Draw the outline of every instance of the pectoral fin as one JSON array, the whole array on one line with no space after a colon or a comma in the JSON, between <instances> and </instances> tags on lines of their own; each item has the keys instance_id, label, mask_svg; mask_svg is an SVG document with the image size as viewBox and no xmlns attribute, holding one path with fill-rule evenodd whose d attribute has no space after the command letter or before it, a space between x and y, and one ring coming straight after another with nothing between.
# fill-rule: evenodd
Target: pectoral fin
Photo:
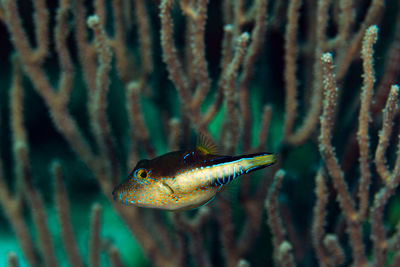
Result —
<instances>
[{"instance_id":1,"label":"pectoral fin","mask_svg":"<svg viewBox=\"0 0 400 267\"><path fill-rule=\"evenodd\" d=\"M162 191L166 193L167 194L174 194L174 190L167 184L165 182L161 182L158 184L161 190Z\"/></svg>"}]
</instances>

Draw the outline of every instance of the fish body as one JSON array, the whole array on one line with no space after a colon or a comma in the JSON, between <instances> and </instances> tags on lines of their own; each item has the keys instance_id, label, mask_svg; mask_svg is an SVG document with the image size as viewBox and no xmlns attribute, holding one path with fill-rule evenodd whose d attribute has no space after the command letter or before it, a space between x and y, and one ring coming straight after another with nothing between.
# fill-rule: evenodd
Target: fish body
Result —
<instances>
[{"instance_id":1,"label":"fish body","mask_svg":"<svg viewBox=\"0 0 400 267\"><path fill-rule=\"evenodd\" d=\"M192 209L203 205L211 201L220 190L227 184L241 175L272 165L275 161L275 156L270 153L261 153L238 156L225 156L210 154L207 150L199 146L195 149L190 151L181 151L171 152L150 160L140 160L126 180L114 189L113 193L114 199L119 200L123 204L136 206L169 210L171 211Z\"/></svg>"}]
</instances>

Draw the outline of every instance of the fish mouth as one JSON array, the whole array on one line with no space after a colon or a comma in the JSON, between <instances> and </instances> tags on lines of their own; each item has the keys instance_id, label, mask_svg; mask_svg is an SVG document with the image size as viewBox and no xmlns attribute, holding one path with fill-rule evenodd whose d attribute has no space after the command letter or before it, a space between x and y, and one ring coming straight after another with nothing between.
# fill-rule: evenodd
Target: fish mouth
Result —
<instances>
[{"instance_id":1,"label":"fish mouth","mask_svg":"<svg viewBox=\"0 0 400 267\"><path fill-rule=\"evenodd\" d=\"M116 199L116 195L117 195L120 188L120 185L116 186L112 192L113 198L115 201Z\"/></svg>"},{"instance_id":2,"label":"fish mouth","mask_svg":"<svg viewBox=\"0 0 400 267\"><path fill-rule=\"evenodd\" d=\"M113 198L114 201L115 199L115 194L116 190L115 188L112 192Z\"/></svg>"},{"instance_id":3,"label":"fish mouth","mask_svg":"<svg viewBox=\"0 0 400 267\"><path fill-rule=\"evenodd\" d=\"M120 185L116 187L115 188L112 193L114 201L115 200L121 200L121 204L122 202L123 204L122 195L124 192L123 188L122 190L121 187Z\"/></svg>"},{"instance_id":4,"label":"fish mouth","mask_svg":"<svg viewBox=\"0 0 400 267\"><path fill-rule=\"evenodd\" d=\"M126 204L128 203L127 196L127 191L126 184L124 183L122 183L120 184L114 188L113 192L112 190L113 199L119 201L124 204L124 203Z\"/></svg>"}]
</instances>

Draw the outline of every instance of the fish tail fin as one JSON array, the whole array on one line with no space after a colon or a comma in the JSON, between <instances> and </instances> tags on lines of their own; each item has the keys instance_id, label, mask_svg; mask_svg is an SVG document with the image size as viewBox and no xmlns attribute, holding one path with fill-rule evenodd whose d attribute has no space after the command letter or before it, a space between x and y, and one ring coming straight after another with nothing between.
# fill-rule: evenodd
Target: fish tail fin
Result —
<instances>
[{"instance_id":1,"label":"fish tail fin","mask_svg":"<svg viewBox=\"0 0 400 267\"><path fill-rule=\"evenodd\" d=\"M269 153L261 153L257 154L252 155L252 157L247 160L247 165L245 168L245 173L249 173L249 172L257 170L270 166L276 162L276 158L275 154Z\"/></svg>"}]
</instances>

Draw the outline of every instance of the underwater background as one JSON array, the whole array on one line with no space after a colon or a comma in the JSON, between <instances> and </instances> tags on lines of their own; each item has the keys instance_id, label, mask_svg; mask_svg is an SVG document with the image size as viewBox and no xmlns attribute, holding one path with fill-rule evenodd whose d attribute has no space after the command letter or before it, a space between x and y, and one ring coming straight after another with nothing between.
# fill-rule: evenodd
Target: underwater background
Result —
<instances>
[{"instance_id":1,"label":"underwater background","mask_svg":"<svg viewBox=\"0 0 400 267\"><path fill-rule=\"evenodd\" d=\"M56 1L0 0L0 266L339 266L400 266L400 201L398 187L400 183L400 126L398 86L400 75L400 3L395 0L302 0L279 1L265 0L208 1L202 0L125 0L105 1L62 0ZM211 136L223 155L237 155L264 152L276 153L278 160L273 166L236 179L208 205L190 211L174 212L125 206L111 197L113 188L126 178L140 159L150 159L171 151L194 149L198 135Z\"/></svg>"}]
</instances>

